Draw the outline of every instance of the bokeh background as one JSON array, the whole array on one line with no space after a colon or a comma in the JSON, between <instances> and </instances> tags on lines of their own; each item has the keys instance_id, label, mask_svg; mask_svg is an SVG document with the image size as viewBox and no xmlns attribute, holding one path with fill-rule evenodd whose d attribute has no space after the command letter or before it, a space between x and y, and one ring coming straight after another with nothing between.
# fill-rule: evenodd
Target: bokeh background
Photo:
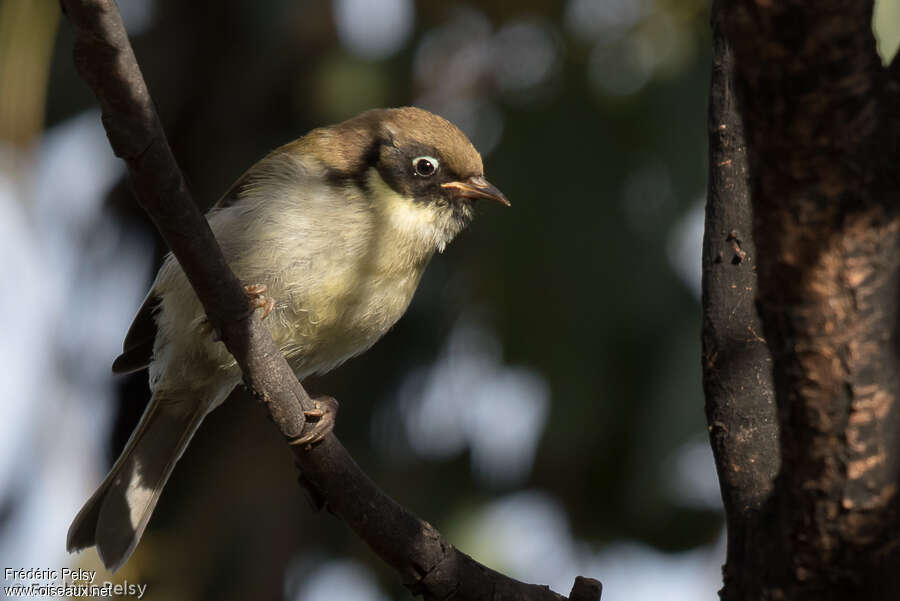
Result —
<instances>
[{"instance_id":1,"label":"bokeh background","mask_svg":"<svg viewBox=\"0 0 900 601\"><path fill-rule=\"evenodd\" d=\"M272 147L375 106L420 105L457 122L483 152L488 177L512 199L513 208L484 207L474 225L432 263L406 317L371 351L307 386L343 402L337 433L368 473L399 501L432 523L464 551L499 571L567 593L576 574L600 578L608 601L713 599L724 552L720 498L705 431L699 360L699 264L706 171L706 102L710 41L706 0L611 0L432 2L406 0L246 1L119 0L120 8L173 147L198 202L209 207L247 167ZM94 550L68 557L63 547L68 523L116 457L149 399L145 373L114 378L108 369L165 249L130 197L122 165L109 150L93 98L71 65L72 34L53 0L0 0L0 255L5 288L0 297L0 425L0 567L100 567ZM111 580L148 583L148 599L262 599L362 601L411 598L395 577L342 523L307 506L286 448L260 406L237 395L208 418L178 466L134 558ZM876 26L885 57L893 53L900 38L900 2L879 2Z\"/></svg>"}]
</instances>

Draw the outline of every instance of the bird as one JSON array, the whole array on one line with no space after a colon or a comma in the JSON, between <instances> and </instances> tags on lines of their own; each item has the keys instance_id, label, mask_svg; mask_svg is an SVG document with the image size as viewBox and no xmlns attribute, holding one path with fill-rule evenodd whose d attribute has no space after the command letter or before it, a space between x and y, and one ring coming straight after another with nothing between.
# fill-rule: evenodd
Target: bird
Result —
<instances>
[{"instance_id":1,"label":"bird","mask_svg":"<svg viewBox=\"0 0 900 601\"><path fill-rule=\"evenodd\" d=\"M244 284L251 310L260 311L263 322L299 380L328 371L371 347L404 315L432 255L439 253L473 220L476 200L490 200L509 206L508 198L484 178L482 157L462 131L444 118L417 107L372 109L340 123L316 129L272 151L243 174L205 215L231 268ZM114 573L127 561L138 544L173 468L206 415L222 403L241 381L241 370L210 326L200 302L175 258L168 254L124 339L123 351L113 363L113 372L120 375L148 368L151 399L136 428L104 480L75 517L67 533L67 551L72 552L95 546L103 565Z\"/></svg>"}]
</instances>

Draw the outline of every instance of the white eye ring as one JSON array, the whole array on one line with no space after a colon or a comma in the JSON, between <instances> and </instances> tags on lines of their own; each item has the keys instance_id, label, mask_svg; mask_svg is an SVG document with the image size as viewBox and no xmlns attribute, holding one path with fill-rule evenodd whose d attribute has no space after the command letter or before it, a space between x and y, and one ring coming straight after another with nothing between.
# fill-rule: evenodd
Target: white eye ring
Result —
<instances>
[{"instance_id":1,"label":"white eye ring","mask_svg":"<svg viewBox=\"0 0 900 601\"><path fill-rule=\"evenodd\" d=\"M438 160L430 156L421 156L415 158L412 162L415 175L422 177L430 177L438 170L439 164Z\"/></svg>"}]
</instances>

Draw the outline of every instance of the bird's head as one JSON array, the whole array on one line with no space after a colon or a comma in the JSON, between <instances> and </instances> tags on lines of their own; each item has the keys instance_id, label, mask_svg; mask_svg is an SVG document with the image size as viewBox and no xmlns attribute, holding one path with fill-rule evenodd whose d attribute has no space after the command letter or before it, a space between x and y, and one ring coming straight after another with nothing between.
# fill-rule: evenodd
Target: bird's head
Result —
<instances>
[{"instance_id":1,"label":"bird's head","mask_svg":"<svg viewBox=\"0 0 900 601\"><path fill-rule=\"evenodd\" d=\"M502 193L485 179L481 156L463 133L447 120L419 108L406 107L391 109L374 109L331 127L315 130L307 136L307 147L325 167L329 179L337 185L354 186L398 227L403 228L433 250L440 250L471 221L474 215L473 204L480 199L491 200L509 206L509 202Z\"/></svg>"}]
</instances>

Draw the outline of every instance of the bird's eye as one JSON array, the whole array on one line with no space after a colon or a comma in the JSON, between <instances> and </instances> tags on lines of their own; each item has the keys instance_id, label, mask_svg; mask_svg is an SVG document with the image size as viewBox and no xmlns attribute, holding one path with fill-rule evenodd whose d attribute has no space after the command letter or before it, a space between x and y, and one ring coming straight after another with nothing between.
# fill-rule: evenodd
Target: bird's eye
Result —
<instances>
[{"instance_id":1,"label":"bird's eye","mask_svg":"<svg viewBox=\"0 0 900 601\"><path fill-rule=\"evenodd\" d=\"M413 160L413 165L416 175L423 177L429 177L435 173L439 164L436 158L428 156L424 156L422 157L418 157Z\"/></svg>"}]
</instances>

